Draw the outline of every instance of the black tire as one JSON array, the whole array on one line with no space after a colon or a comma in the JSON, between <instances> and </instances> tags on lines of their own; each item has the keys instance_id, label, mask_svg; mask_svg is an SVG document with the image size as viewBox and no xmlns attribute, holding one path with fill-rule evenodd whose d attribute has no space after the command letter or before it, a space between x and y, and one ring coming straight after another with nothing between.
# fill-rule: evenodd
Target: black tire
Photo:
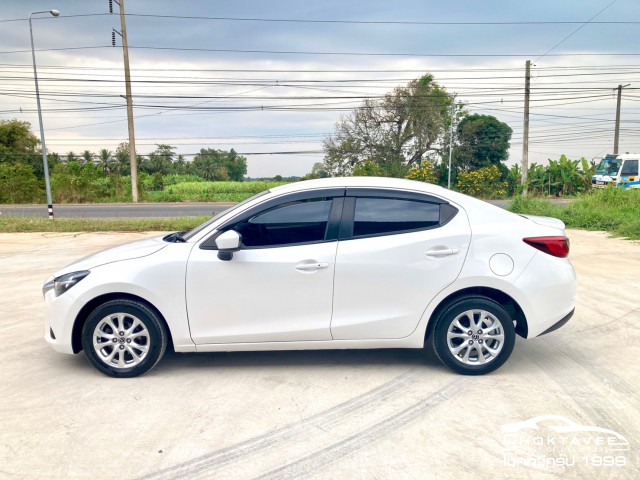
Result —
<instances>
[{"instance_id":1,"label":"black tire","mask_svg":"<svg viewBox=\"0 0 640 480\"><path fill-rule=\"evenodd\" d=\"M91 312L84 325L82 335L82 343L86 356L97 369L106 375L123 378L139 376L153 368L162 358L168 342L168 336L164 323L152 309L140 302L124 299L107 301Z\"/></svg>"},{"instance_id":2,"label":"black tire","mask_svg":"<svg viewBox=\"0 0 640 480\"><path fill-rule=\"evenodd\" d=\"M505 309L498 303L484 296L468 296L458 299L446 307L437 318L431 337L434 349L439 359L446 365L458 373L468 375L480 375L492 372L504 364L511 354L515 343L515 329L512 319ZM488 315L481 315L480 312L486 312ZM448 339L451 331L452 338Z\"/></svg>"}]
</instances>

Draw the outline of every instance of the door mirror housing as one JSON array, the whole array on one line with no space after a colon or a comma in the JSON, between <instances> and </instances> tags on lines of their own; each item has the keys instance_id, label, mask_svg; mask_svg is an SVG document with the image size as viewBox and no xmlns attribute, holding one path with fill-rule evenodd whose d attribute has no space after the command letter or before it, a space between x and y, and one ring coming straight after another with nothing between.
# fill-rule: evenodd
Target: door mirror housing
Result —
<instances>
[{"instance_id":1,"label":"door mirror housing","mask_svg":"<svg viewBox=\"0 0 640 480\"><path fill-rule=\"evenodd\" d=\"M218 259L225 261L230 261L233 257L233 252L240 250L242 238L240 234L233 230L228 230L215 239L215 243L218 249Z\"/></svg>"}]
</instances>

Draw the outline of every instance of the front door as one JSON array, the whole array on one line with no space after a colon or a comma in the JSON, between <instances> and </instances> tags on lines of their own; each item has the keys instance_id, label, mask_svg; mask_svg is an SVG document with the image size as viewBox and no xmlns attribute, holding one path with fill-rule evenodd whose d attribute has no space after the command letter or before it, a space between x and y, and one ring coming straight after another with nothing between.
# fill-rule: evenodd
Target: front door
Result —
<instances>
[{"instance_id":1,"label":"front door","mask_svg":"<svg viewBox=\"0 0 640 480\"><path fill-rule=\"evenodd\" d=\"M245 343L329 340L337 240L329 238L328 222L334 199L324 197L292 201L283 201L225 228L232 228L241 234L243 246L228 262L217 258L217 251L194 247L188 262L186 280L187 307L192 338L196 344Z\"/></svg>"}]
</instances>

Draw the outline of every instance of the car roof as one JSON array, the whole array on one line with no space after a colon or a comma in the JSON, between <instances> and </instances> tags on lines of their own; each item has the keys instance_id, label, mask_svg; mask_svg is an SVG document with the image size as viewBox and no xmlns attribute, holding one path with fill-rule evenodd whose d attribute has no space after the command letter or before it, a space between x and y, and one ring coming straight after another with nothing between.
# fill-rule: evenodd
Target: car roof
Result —
<instances>
[{"instance_id":1,"label":"car roof","mask_svg":"<svg viewBox=\"0 0 640 480\"><path fill-rule=\"evenodd\" d=\"M376 188L385 188L411 190L442 195L447 191L444 188L437 185L412 180L384 177L331 177L333 178L316 179L290 183L270 189L271 192L280 194L298 191L325 188L355 187Z\"/></svg>"}]
</instances>

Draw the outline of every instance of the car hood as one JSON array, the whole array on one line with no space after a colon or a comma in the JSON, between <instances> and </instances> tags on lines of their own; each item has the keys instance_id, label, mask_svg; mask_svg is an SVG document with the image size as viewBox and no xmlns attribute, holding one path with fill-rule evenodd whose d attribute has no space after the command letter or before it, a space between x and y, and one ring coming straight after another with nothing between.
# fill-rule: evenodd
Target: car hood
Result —
<instances>
[{"instance_id":1,"label":"car hood","mask_svg":"<svg viewBox=\"0 0 640 480\"><path fill-rule=\"evenodd\" d=\"M521 216L530 220L540 225L552 227L557 228L564 231L566 225L562 221L556 218L550 217L530 215L521 215Z\"/></svg>"},{"instance_id":2,"label":"car hood","mask_svg":"<svg viewBox=\"0 0 640 480\"><path fill-rule=\"evenodd\" d=\"M134 259L150 255L166 247L167 243L162 240L162 236L154 238L135 241L111 248L87 256L64 267L53 275L56 277L75 271L88 270L102 265L119 261Z\"/></svg>"}]
</instances>

